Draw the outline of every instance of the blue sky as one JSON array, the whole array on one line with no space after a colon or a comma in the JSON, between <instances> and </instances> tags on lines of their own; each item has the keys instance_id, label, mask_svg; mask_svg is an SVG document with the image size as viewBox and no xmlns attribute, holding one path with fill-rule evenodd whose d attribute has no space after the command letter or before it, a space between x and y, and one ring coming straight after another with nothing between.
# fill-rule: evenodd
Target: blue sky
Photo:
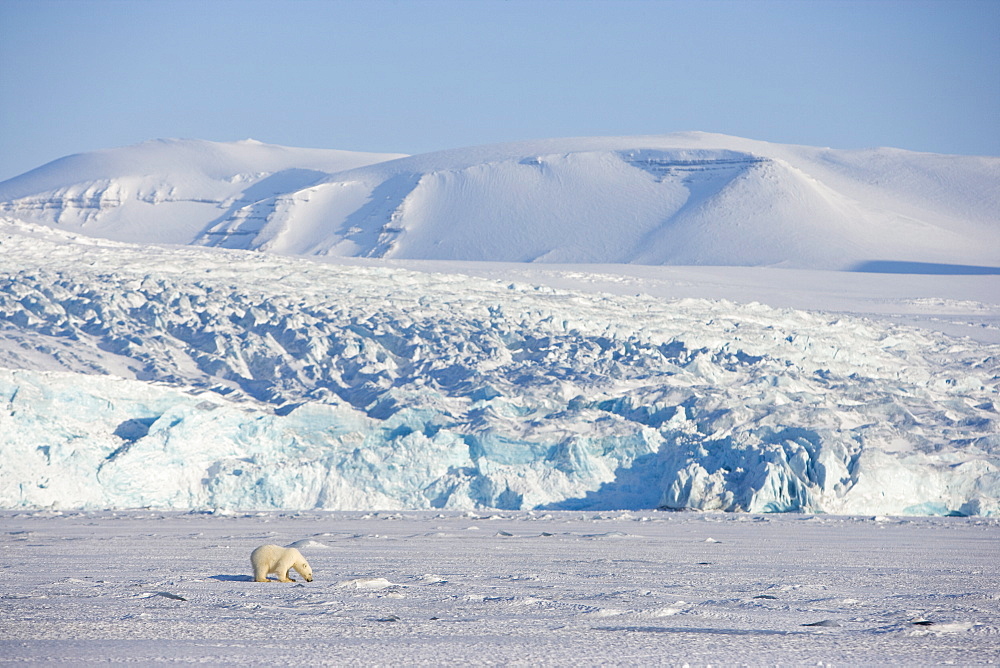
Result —
<instances>
[{"instance_id":1,"label":"blue sky","mask_svg":"<svg viewBox=\"0 0 1000 668\"><path fill-rule=\"evenodd\" d=\"M0 0L0 179L5 179L64 155L162 137L188 137L224 141L248 138L294 146L411 153L513 140L569 136L654 134L685 130L706 130L777 142L848 148L887 146L933 152L1000 155L1000 0L765 1L495 0L286 0Z\"/></svg>"}]
</instances>

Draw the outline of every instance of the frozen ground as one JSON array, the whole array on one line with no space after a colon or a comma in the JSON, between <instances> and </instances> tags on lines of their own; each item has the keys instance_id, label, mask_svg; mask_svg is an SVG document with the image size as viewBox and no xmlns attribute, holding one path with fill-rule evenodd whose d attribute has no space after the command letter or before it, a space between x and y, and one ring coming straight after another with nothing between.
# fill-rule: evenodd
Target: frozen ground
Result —
<instances>
[{"instance_id":1,"label":"frozen ground","mask_svg":"<svg viewBox=\"0 0 1000 668\"><path fill-rule=\"evenodd\" d=\"M321 512L221 514L134 512L4 512L0 513L0 662L84 663L108 662L303 665L535 665L784 664L982 665L996 663L1000 647L1000 520L987 518L919 518L640 512L405 512L401 513ZM269 542L298 546L315 569L313 583L251 583L248 556L255 546Z\"/></svg>"}]
</instances>

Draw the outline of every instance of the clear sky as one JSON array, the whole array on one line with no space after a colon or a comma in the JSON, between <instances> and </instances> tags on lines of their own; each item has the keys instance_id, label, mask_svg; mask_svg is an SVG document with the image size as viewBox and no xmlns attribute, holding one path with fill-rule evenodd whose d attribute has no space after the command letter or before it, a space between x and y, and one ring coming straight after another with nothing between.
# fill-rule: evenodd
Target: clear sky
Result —
<instances>
[{"instance_id":1,"label":"clear sky","mask_svg":"<svg viewBox=\"0 0 1000 668\"><path fill-rule=\"evenodd\" d=\"M873 0L723 1L585 0L0 0L0 181L67 154L167 137L233 140L249 138L291 146L411 153L514 140L571 136L654 134L685 130L720 132L769 141L849 148L888 146L931 152L1000 155L1000 0Z\"/></svg>"}]
</instances>

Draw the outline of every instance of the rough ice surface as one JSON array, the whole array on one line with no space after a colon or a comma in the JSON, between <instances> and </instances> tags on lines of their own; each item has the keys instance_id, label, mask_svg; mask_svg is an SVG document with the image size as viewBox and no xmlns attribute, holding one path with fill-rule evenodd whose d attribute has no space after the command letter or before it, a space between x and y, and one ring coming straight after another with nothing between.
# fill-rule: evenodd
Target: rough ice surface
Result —
<instances>
[{"instance_id":1,"label":"rough ice surface","mask_svg":"<svg viewBox=\"0 0 1000 668\"><path fill-rule=\"evenodd\" d=\"M0 507L306 509L424 508L579 509L637 508L890 514L1000 514L1000 346L860 317L710 300L598 294L453 274L410 271L388 265L347 265L240 252L127 245L75 237L7 220L0 245Z\"/></svg>"}]
</instances>

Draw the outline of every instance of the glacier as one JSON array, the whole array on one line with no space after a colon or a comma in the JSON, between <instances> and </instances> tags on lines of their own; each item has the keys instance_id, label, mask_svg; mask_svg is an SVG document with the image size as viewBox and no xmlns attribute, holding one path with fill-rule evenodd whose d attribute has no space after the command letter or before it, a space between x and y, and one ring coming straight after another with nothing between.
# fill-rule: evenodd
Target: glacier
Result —
<instances>
[{"instance_id":1,"label":"glacier","mask_svg":"<svg viewBox=\"0 0 1000 668\"><path fill-rule=\"evenodd\" d=\"M711 511L1000 515L999 393L1000 158L922 154L883 148L851 151L782 145L698 132L655 136L554 139L457 149L414 156L281 147L251 141L164 140L63 158L0 185L0 507L220 509L663 509Z\"/></svg>"},{"instance_id":2,"label":"glacier","mask_svg":"<svg viewBox=\"0 0 1000 668\"><path fill-rule=\"evenodd\" d=\"M0 233L0 507L227 509L597 509L628 508L874 514L1000 514L1000 345L875 318L710 299L591 292L456 273L416 271L384 262L327 262L262 253L112 242L5 218Z\"/></svg>"}]
</instances>

